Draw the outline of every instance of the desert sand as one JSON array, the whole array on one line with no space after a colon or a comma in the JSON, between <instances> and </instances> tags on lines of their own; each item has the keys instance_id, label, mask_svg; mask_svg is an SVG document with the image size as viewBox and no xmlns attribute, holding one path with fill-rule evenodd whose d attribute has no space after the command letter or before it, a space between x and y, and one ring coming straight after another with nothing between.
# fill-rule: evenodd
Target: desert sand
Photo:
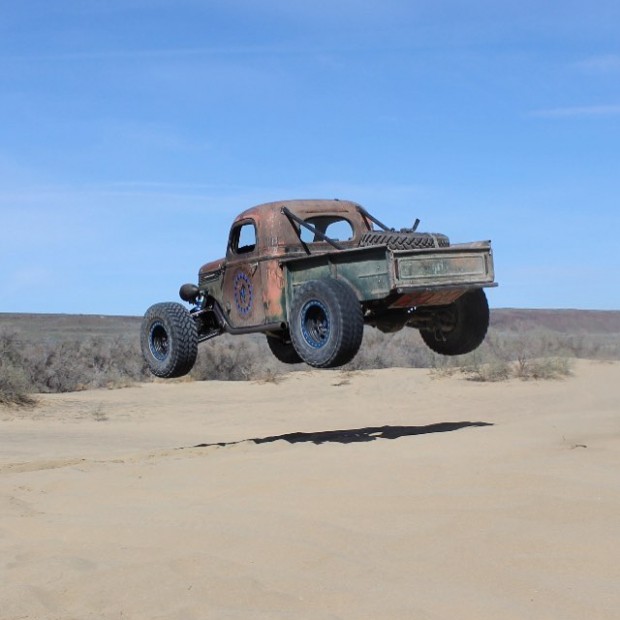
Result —
<instances>
[{"instance_id":1,"label":"desert sand","mask_svg":"<svg viewBox=\"0 0 620 620\"><path fill-rule=\"evenodd\" d=\"M573 376L561 381L475 383L458 376L436 379L427 370L395 369L353 373L326 371L292 373L277 383L173 382L41 397L41 406L29 412L0 408L0 619L183 619L495 619L620 619L620 363L576 362Z\"/></svg>"}]
</instances>

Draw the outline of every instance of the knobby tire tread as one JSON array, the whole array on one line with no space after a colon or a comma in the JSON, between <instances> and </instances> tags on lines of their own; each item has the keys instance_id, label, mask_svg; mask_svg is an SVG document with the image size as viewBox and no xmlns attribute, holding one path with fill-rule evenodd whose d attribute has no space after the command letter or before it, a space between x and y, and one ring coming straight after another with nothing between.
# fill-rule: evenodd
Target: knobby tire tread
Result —
<instances>
[{"instance_id":1,"label":"knobby tire tread","mask_svg":"<svg viewBox=\"0 0 620 620\"><path fill-rule=\"evenodd\" d=\"M362 309L357 297L349 285L341 281L330 278L330 279L310 281L301 286L296 295L291 308L291 338L296 350L304 362L314 367L321 368L332 368L344 365L353 359L359 350L362 341L364 322ZM313 298L326 302L334 310L329 320L337 321L335 346L328 356L323 356L324 351L314 351L304 344L303 335L298 332L300 315L302 309L305 303Z\"/></svg>"},{"instance_id":2,"label":"knobby tire tread","mask_svg":"<svg viewBox=\"0 0 620 620\"><path fill-rule=\"evenodd\" d=\"M439 354L453 356L467 354L478 348L486 336L489 324L489 311L487 299L483 289L477 289L466 294L455 302L459 316L454 330L445 334L445 340L438 340L434 332L421 329L420 333L423 340L430 349Z\"/></svg>"},{"instance_id":3,"label":"knobby tire tread","mask_svg":"<svg viewBox=\"0 0 620 620\"><path fill-rule=\"evenodd\" d=\"M394 250L400 251L414 249L428 249L446 247L450 247L449 238L445 235L438 233L397 232L395 232L381 232L375 231L363 233L359 246L385 245Z\"/></svg>"},{"instance_id":4,"label":"knobby tire tread","mask_svg":"<svg viewBox=\"0 0 620 620\"><path fill-rule=\"evenodd\" d=\"M183 376L190 372L196 361L198 345L197 327L194 320L184 306L175 302L163 302L152 306L146 312L142 327L141 342L143 352L152 373L161 378L174 378ZM163 323L168 333L168 337L170 341L170 357L164 361L155 359L151 354L148 342L150 327L155 320Z\"/></svg>"}]
</instances>

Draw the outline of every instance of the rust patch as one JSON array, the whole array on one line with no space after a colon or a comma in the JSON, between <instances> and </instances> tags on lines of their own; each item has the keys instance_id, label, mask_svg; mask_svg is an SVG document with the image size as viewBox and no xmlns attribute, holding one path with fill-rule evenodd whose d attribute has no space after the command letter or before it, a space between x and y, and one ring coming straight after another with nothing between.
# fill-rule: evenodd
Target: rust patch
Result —
<instances>
[{"instance_id":1,"label":"rust patch","mask_svg":"<svg viewBox=\"0 0 620 620\"><path fill-rule=\"evenodd\" d=\"M394 309L410 308L419 306L436 305L449 305L458 299L465 291L464 289L452 289L444 291L421 291L401 296L392 304L388 307Z\"/></svg>"},{"instance_id":2,"label":"rust patch","mask_svg":"<svg viewBox=\"0 0 620 620\"><path fill-rule=\"evenodd\" d=\"M285 315L284 302L284 287L285 285L283 271L279 261L274 259L262 262L263 276L263 300L267 322L274 322L281 321Z\"/></svg>"},{"instance_id":3,"label":"rust patch","mask_svg":"<svg viewBox=\"0 0 620 620\"><path fill-rule=\"evenodd\" d=\"M199 273L202 274L207 275L211 273L220 271L222 268L226 260L225 257L217 260L212 261L205 264L200 268Z\"/></svg>"}]
</instances>

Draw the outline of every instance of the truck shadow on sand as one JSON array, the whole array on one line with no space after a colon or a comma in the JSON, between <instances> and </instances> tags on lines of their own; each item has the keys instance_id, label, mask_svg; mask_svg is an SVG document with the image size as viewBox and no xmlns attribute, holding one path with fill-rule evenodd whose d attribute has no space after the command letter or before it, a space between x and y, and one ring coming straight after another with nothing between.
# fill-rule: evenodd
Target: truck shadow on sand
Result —
<instances>
[{"instance_id":1,"label":"truck shadow on sand","mask_svg":"<svg viewBox=\"0 0 620 620\"><path fill-rule=\"evenodd\" d=\"M463 422L448 422L432 424L424 426L392 426L368 427L356 429L332 430L313 432L297 432L259 438L251 438L238 441L206 443L198 444L193 448L204 448L217 446L224 447L250 442L257 444L271 443L282 440L291 444L302 443L313 443L317 445L328 443L339 443L344 444L374 441L378 439L397 439L403 437L435 433L450 432L470 427L478 427L493 426L493 423L481 422L461 421Z\"/></svg>"}]
</instances>

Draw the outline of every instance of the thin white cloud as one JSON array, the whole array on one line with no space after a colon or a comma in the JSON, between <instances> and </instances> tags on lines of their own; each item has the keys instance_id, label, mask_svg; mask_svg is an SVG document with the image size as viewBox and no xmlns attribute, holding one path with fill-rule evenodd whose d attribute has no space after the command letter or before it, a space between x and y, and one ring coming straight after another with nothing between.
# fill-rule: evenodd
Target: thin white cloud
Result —
<instances>
[{"instance_id":1,"label":"thin white cloud","mask_svg":"<svg viewBox=\"0 0 620 620\"><path fill-rule=\"evenodd\" d=\"M87 50L65 53L54 53L43 56L33 56L37 58L42 58L54 60L104 60L153 58L160 59L213 56L248 55L265 54L290 53L285 48L261 46L232 46L228 47L208 47L174 48L119 49L113 50ZM32 56L22 55L22 59L32 59Z\"/></svg>"},{"instance_id":2,"label":"thin white cloud","mask_svg":"<svg viewBox=\"0 0 620 620\"><path fill-rule=\"evenodd\" d=\"M535 110L530 113L531 116L545 118L574 118L603 117L616 116L620 115L620 104L609 104L607 105L575 106L569 107L561 107Z\"/></svg>"},{"instance_id":3,"label":"thin white cloud","mask_svg":"<svg viewBox=\"0 0 620 620\"><path fill-rule=\"evenodd\" d=\"M580 61L575 65L580 69L593 73L603 73L620 72L620 54L604 54L590 57Z\"/></svg>"},{"instance_id":4,"label":"thin white cloud","mask_svg":"<svg viewBox=\"0 0 620 620\"><path fill-rule=\"evenodd\" d=\"M364 50L362 45L322 44L310 45L284 44L283 45L225 46L203 47L173 47L122 49L101 49L79 50L71 52L27 53L3 56L4 61L78 61L159 60L224 58L228 57L287 56L309 56L319 54L337 54L358 53ZM388 47L383 47L381 51L390 51L394 48ZM320 60L326 57L320 56Z\"/></svg>"}]
</instances>

